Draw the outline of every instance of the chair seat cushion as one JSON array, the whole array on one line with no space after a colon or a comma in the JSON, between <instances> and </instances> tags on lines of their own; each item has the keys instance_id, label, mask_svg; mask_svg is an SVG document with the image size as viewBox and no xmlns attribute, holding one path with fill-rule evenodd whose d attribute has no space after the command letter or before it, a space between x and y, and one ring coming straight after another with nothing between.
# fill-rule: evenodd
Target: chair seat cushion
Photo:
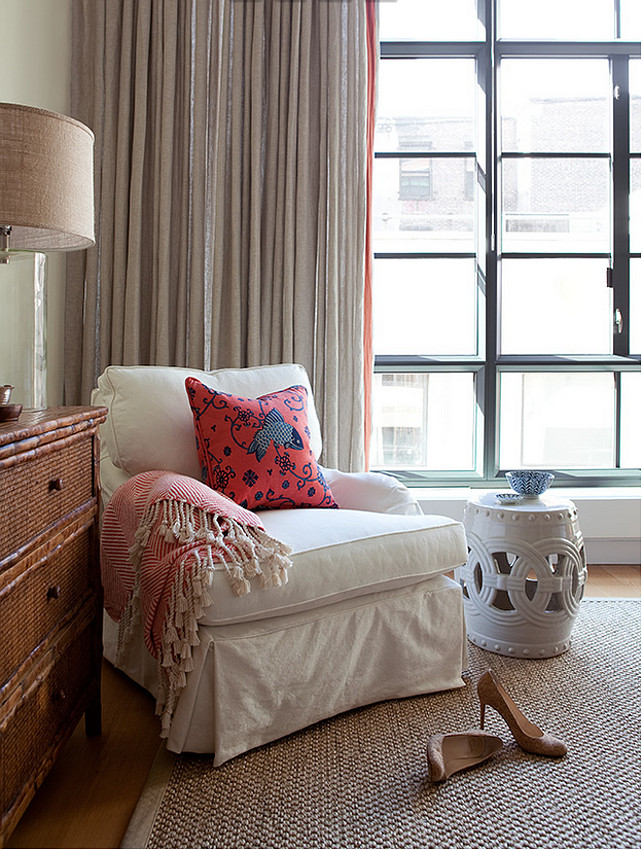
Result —
<instances>
[{"instance_id":1,"label":"chair seat cushion","mask_svg":"<svg viewBox=\"0 0 642 850\"><path fill-rule=\"evenodd\" d=\"M467 552L463 527L459 522L446 517L394 515L352 510L290 509L277 511L264 511L259 514L267 532L292 548L292 566L287 584L279 588L261 589L256 587L244 597L234 597L225 574L217 570L210 594L213 601L200 622L206 625L222 625L272 617L323 606L329 603L413 584L466 563Z\"/></svg>"}]
</instances>

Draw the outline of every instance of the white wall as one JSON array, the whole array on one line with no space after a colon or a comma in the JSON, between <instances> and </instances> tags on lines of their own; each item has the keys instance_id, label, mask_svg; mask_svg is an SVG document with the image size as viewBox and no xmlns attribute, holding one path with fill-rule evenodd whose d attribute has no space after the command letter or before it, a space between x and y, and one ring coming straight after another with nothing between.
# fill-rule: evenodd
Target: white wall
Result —
<instances>
[{"instance_id":1,"label":"white wall","mask_svg":"<svg viewBox=\"0 0 642 850\"><path fill-rule=\"evenodd\" d=\"M71 62L71 0L0 0L0 101L20 103L68 114ZM63 395L64 322L65 255L52 253L47 256L47 404L52 405L62 404ZM16 344L20 343L21 327L15 327Z\"/></svg>"}]
</instances>

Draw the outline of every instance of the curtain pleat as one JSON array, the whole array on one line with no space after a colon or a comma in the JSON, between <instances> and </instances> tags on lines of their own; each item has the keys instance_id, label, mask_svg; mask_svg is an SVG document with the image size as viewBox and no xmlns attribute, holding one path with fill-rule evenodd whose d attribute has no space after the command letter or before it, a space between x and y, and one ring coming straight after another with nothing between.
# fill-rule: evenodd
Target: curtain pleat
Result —
<instances>
[{"instance_id":1,"label":"curtain pleat","mask_svg":"<svg viewBox=\"0 0 642 850\"><path fill-rule=\"evenodd\" d=\"M374 368L373 316L373 257L372 234L373 183L374 143L376 115L376 91L378 43L378 21L376 0L367 0L366 5L367 101L366 136L366 211L364 265L364 431L365 468L369 468L372 414L372 388Z\"/></svg>"},{"instance_id":2,"label":"curtain pleat","mask_svg":"<svg viewBox=\"0 0 642 850\"><path fill-rule=\"evenodd\" d=\"M86 402L98 375L110 364L156 364L216 368L293 361L303 363L310 375L324 434L323 462L349 470L364 468L364 270L366 203L367 42L366 0L311 2L304 0L183 0L73 0L73 113L96 132L97 248L69 259L66 342L66 403Z\"/></svg>"}]
</instances>

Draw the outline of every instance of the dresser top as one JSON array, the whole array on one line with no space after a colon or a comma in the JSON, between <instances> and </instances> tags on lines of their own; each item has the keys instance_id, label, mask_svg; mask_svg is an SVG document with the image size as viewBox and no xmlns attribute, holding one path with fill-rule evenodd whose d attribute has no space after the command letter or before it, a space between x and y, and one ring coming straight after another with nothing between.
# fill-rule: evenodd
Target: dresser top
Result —
<instances>
[{"instance_id":1,"label":"dresser top","mask_svg":"<svg viewBox=\"0 0 642 850\"><path fill-rule=\"evenodd\" d=\"M108 412L106 407L88 406L61 406L42 409L24 409L18 420L0 423L0 457L11 451L10 447L18 443L29 442L31 446L36 445L41 442L48 442L56 438L58 432L63 431L68 434L98 425L104 421Z\"/></svg>"}]
</instances>

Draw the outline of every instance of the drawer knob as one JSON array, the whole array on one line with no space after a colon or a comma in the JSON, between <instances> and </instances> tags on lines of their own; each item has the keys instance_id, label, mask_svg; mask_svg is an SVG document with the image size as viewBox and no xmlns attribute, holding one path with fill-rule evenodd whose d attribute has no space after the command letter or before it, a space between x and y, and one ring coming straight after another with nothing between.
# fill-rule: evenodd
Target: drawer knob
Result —
<instances>
[{"instance_id":1,"label":"drawer knob","mask_svg":"<svg viewBox=\"0 0 642 850\"><path fill-rule=\"evenodd\" d=\"M54 478L49 483L49 491L61 491L63 486L62 478Z\"/></svg>"},{"instance_id":2,"label":"drawer knob","mask_svg":"<svg viewBox=\"0 0 642 850\"><path fill-rule=\"evenodd\" d=\"M50 586L47 591L47 600L54 599L59 599L61 592L61 588L59 584L54 586Z\"/></svg>"},{"instance_id":3,"label":"drawer knob","mask_svg":"<svg viewBox=\"0 0 642 850\"><path fill-rule=\"evenodd\" d=\"M57 703L58 702L63 702L66 698L66 694L63 688L57 688L52 694L52 701Z\"/></svg>"}]
</instances>

